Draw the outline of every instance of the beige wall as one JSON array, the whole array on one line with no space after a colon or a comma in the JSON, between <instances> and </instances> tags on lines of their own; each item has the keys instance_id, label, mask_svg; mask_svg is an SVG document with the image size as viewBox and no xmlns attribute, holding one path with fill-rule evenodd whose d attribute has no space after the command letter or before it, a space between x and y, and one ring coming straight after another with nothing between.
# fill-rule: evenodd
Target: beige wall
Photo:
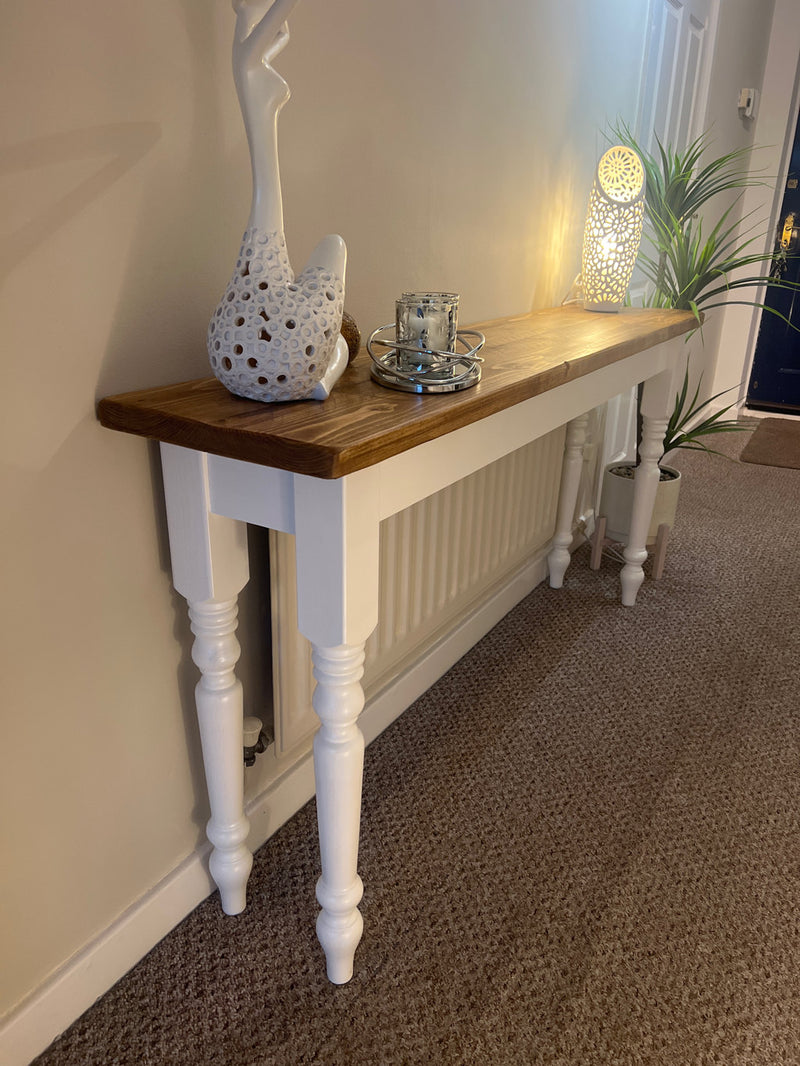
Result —
<instances>
[{"instance_id":1,"label":"beige wall","mask_svg":"<svg viewBox=\"0 0 800 1066\"><path fill-rule=\"evenodd\" d=\"M191 700L193 676L182 604L170 590L159 488L151 446L101 429L93 417L98 395L205 375L204 329L236 252L248 209L249 167L228 64L233 15L226 0L140 0L139 4L45 0L37 5L11 4L3 19L2 207L2 321L4 386L2 489L4 622L0 798L2 813L0 1013L9 1009L197 847L207 813ZM634 116L646 5L640 0L506 0L302 1L292 19L293 40L278 64L294 90L280 127L288 245L297 268L321 234L338 229L349 243L348 306L365 331L391 319L395 295L418 285L458 290L465 322L558 303L577 270L584 207L605 120Z\"/></svg>"}]
</instances>

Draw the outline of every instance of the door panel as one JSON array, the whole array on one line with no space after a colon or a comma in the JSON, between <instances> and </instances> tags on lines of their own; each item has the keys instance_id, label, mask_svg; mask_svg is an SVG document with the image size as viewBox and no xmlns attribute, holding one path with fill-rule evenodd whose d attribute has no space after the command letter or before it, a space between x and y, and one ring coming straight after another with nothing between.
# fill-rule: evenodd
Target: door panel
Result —
<instances>
[{"instance_id":1,"label":"door panel","mask_svg":"<svg viewBox=\"0 0 800 1066\"><path fill-rule=\"evenodd\" d=\"M789 321L767 311L762 311L746 402L748 407L770 410L800 412L800 298L793 290L773 289L768 291L763 302ZM800 283L800 122L798 122L775 242L775 250L778 256L774 270L787 280Z\"/></svg>"},{"instance_id":2,"label":"door panel","mask_svg":"<svg viewBox=\"0 0 800 1066\"><path fill-rule=\"evenodd\" d=\"M708 55L708 35L714 0L652 0L649 44L638 126L640 138L651 151L656 148L655 136L679 151L697 134L698 110L703 92Z\"/></svg>"}]
</instances>

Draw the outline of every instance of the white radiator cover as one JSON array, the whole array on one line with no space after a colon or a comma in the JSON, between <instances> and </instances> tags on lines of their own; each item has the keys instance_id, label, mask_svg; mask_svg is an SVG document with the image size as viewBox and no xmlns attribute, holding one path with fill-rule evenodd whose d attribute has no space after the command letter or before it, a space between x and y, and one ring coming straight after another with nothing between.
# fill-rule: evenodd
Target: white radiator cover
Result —
<instances>
[{"instance_id":1,"label":"white radiator cover","mask_svg":"<svg viewBox=\"0 0 800 1066\"><path fill-rule=\"evenodd\" d=\"M544 572L543 560L553 535L565 433L564 426L381 523L379 625L367 643L364 685L367 703L386 690L469 614L476 611L536 558L542 562L539 581ZM311 705L313 682L309 644L297 631L294 538L288 534L270 533L270 562L273 641L274 739L272 773L281 775L307 756L318 721ZM578 509L586 508L596 475L595 448L587 448L585 490ZM602 416L601 410L594 417L596 441ZM401 704L391 716L396 718L405 708Z\"/></svg>"}]
</instances>

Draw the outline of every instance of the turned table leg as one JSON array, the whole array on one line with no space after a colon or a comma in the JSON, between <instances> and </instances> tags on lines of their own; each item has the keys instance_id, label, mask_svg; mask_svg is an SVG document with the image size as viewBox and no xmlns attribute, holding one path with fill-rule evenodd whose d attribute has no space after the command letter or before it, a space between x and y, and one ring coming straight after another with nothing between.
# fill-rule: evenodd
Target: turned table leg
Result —
<instances>
[{"instance_id":1,"label":"turned table leg","mask_svg":"<svg viewBox=\"0 0 800 1066\"><path fill-rule=\"evenodd\" d=\"M625 564L621 573L622 603L626 606L634 606L639 589L644 579L643 564L647 557L647 536L653 511L660 474L658 463L663 454L663 444L668 422L668 407L671 396L672 370L661 373L645 382L642 403L642 433L639 448L639 462L634 479L634 497L628 543L623 553Z\"/></svg>"},{"instance_id":2,"label":"turned table leg","mask_svg":"<svg viewBox=\"0 0 800 1066\"><path fill-rule=\"evenodd\" d=\"M243 688L233 672L241 650L235 635L237 619L237 600L235 596L230 600L189 603L189 614L195 639L191 655L202 674L195 690L195 696L211 815L207 828L207 836L214 848L210 860L210 871L219 889L224 912L233 915L244 910L246 903L246 885L252 866L252 855L246 846L249 824L243 812Z\"/></svg>"},{"instance_id":3,"label":"turned table leg","mask_svg":"<svg viewBox=\"0 0 800 1066\"><path fill-rule=\"evenodd\" d=\"M345 983L352 977L354 953L362 935L363 920L357 907L363 892L362 881L357 872L364 738L356 723L365 701L360 679L363 673L364 647L355 647L313 648L312 655L316 688L313 697L313 705L322 725L313 741L317 811L322 871L316 887L316 896L322 908L315 927L326 956L328 978L335 983Z\"/></svg>"},{"instance_id":4,"label":"turned table leg","mask_svg":"<svg viewBox=\"0 0 800 1066\"><path fill-rule=\"evenodd\" d=\"M557 512L556 529L548 557L549 578L550 588L562 588L564 575L571 560L569 549L573 536L572 526L580 483L583 460L583 453L589 417L588 413L571 420L567 425L565 445Z\"/></svg>"},{"instance_id":5,"label":"turned table leg","mask_svg":"<svg viewBox=\"0 0 800 1066\"><path fill-rule=\"evenodd\" d=\"M296 475L294 497L297 558L298 623L301 632L310 640L316 685L312 702L321 724L313 742L321 868L316 894L322 909L317 920L317 935L326 956L328 978L336 984L345 983L352 977L354 954L362 935L363 922L358 906L364 888L357 872L364 742L357 720L365 702L362 686L365 641L378 622L379 481L374 470L365 470L341 479L325 481Z\"/></svg>"},{"instance_id":6,"label":"turned table leg","mask_svg":"<svg viewBox=\"0 0 800 1066\"><path fill-rule=\"evenodd\" d=\"M250 578L245 524L211 512L206 454L162 443L161 448L174 587L187 599L194 642L191 655L201 674L195 696L211 815L206 834L213 847L209 870L220 891L222 907L226 914L237 914L245 908L247 880L252 866L252 855L246 845L249 827L243 808L243 693L233 670L241 652L236 636L238 594Z\"/></svg>"}]
</instances>

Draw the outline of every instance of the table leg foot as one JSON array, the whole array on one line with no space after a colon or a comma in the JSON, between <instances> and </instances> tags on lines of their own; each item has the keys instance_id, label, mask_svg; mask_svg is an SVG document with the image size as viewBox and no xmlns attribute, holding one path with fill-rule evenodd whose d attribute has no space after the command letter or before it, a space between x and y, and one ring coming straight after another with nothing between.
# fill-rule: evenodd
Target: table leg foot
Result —
<instances>
[{"instance_id":1,"label":"table leg foot","mask_svg":"<svg viewBox=\"0 0 800 1066\"><path fill-rule=\"evenodd\" d=\"M643 562L647 559L647 552L639 553L625 552L626 563L621 572L621 601L624 606L634 606L636 601L638 591L644 580Z\"/></svg>"},{"instance_id":2,"label":"table leg foot","mask_svg":"<svg viewBox=\"0 0 800 1066\"><path fill-rule=\"evenodd\" d=\"M243 812L243 689L233 669L240 655L240 647L235 635L237 620L237 596L227 600L212 600L189 603L189 614L195 639L191 655L202 674L195 690L196 703L211 814L207 827L207 836L214 848L210 860L210 872L219 889L223 911L232 915L244 911L246 903L246 886L253 860L246 843L250 825Z\"/></svg>"},{"instance_id":3,"label":"table leg foot","mask_svg":"<svg viewBox=\"0 0 800 1066\"><path fill-rule=\"evenodd\" d=\"M330 893L321 878L317 885L317 900L323 908L317 919L316 928L317 935L326 957L326 970L328 978L334 984L345 984L353 977L354 955L363 933L363 919L356 905L360 901L363 891L361 879L357 877L348 898Z\"/></svg>"},{"instance_id":4,"label":"table leg foot","mask_svg":"<svg viewBox=\"0 0 800 1066\"><path fill-rule=\"evenodd\" d=\"M317 922L317 934L326 956L328 978L335 983L345 983L352 977L354 953L362 935L363 921L357 906L362 897L363 885L357 873L357 862L364 750L364 738L356 723L365 701L360 681L363 674L364 644L356 646L312 647L312 657L316 685L312 704L322 724L314 739L314 760L322 873L315 893L322 909Z\"/></svg>"}]
</instances>

